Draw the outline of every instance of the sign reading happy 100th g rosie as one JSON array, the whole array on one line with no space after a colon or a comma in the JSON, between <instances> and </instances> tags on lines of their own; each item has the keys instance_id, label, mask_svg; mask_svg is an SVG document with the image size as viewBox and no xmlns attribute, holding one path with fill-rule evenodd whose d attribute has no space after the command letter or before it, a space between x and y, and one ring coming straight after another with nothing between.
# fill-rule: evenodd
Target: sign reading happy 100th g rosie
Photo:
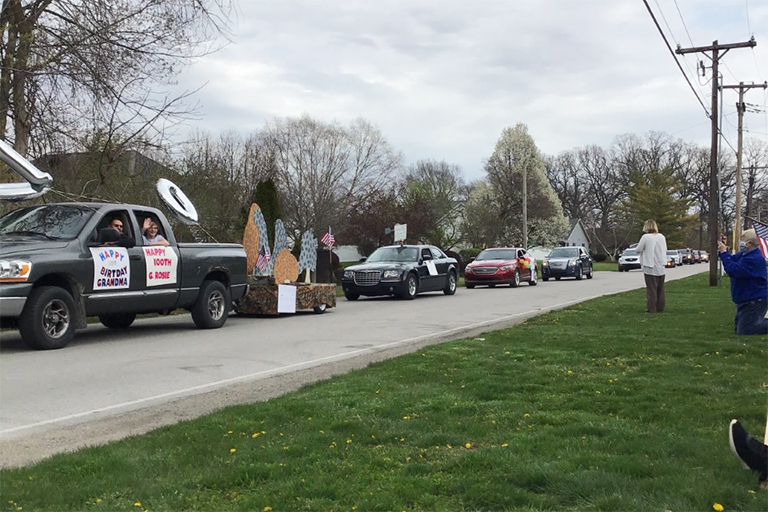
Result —
<instances>
[{"instance_id":1,"label":"sign reading happy 100th g rosie","mask_svg":"<svg viewBox=\"0 0 768 512\"><path fill-rule=\"evenodd\" d=\"M143 248L145 258L147 273L147 279L146 283L148 287L157 286L176 283L177 277L178 258L174 249L168 246L152 246Z\"/></svg>"}]
</instances>

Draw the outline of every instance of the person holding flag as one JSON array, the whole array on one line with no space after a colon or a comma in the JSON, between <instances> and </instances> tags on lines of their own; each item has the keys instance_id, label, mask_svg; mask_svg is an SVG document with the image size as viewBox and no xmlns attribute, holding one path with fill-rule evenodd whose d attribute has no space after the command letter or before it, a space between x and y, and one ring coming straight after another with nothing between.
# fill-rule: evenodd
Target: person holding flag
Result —
<instances>
[{"instance_id":1,"label":"person holding flag","mask_svg":"<svg viewBox=\"0 0 768 512\"><path fill-rule=\"evenodd\" d=\"M733 254L729 253L723 239L718 244L718 252L724 268L731 281L731 293L732 299L736 306L736 313L734 321L735 334L740 335L763 335L768 334L768 319L764 318L768 310L768 271L766 265L766 260L760 249L760 243L755 229L749 229L742 233L741 240L744 245L744 251Z\"/></svg>"}]
</instances>

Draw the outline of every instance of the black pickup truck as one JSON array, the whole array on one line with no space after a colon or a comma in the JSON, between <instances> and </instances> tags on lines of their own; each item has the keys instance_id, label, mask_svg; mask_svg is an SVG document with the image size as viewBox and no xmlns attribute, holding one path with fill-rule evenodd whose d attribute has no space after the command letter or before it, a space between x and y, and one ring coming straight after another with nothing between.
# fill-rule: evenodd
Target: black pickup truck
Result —
<instances>
[{"instance_id":1,"label":"black pickup truck","mask_svg":"<svg viewBox=\"0 0 768 512\"><path fill-rule=\"evenodd\" d=\"M177 308L188 309L198 328L219 328L225 323L233 300L241 298L246 292L246 256L243 246L238 244L178 243L164 214L157 209L135 205L92 203L59 203L18 208L0 218L0 324L18 328L25 343L34 349L54 349L63 347L73 338L75 330L85 328L87 316L97 316L106 327L118 329L130 326L138 313L168 313ZM114 219L121 220L125 235L135 239L136 246L104 245L97 236ZM168 245L145 245L140 232L146 218L155 222Z\"/></svg>"}]
</instances>

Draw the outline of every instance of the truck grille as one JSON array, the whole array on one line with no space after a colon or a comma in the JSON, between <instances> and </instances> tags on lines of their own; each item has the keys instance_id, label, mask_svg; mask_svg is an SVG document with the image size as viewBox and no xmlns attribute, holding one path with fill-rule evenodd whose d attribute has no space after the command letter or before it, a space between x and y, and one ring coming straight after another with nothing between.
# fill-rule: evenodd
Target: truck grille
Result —
<instances>
[{"instance_id":1,"label":"truck grille","mask_svg":"<svg viewBox=\"0 0 768 512\"><path fill-rule=\"evenodd\" d=\"M354 275L354 281L356 285L361 286L373 286L379 284L380 279L381 275L381 271L377 270L366 270L362 271L356 271Z\"/></svg>"},{"instance_id":2,"label":"truck grille","mask_svg":"<svg viewBox=\"0 0 768 512\"><path fill-rule=\"evenodd\" d=\"M473 269L473 273L477 274L478 275L492 275L496 273L498 268L494 267L477 267Z\"/></svg>"}]
</instances>

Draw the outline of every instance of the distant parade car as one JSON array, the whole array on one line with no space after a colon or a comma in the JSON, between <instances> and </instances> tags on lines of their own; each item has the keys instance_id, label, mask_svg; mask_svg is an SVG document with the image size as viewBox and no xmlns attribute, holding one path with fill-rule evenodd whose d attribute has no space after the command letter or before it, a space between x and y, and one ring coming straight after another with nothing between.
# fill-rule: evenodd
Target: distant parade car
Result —
<instances>
[{"instance_id":1,"label":"distant parade car","mask_svg":"<svg viewBox=\"0 0 768 512\"><path fill-rule=\"evenodd\" d=\"M522 279L532 285L537 285L537 269L536 260L523 248L488 248L479 253L477 257L465 267L465 286L470 289L482 284L492 287L498 284L507 284L513 287L518 287Z\"/></svg>"},{"instance_id":2,"label":"distant parade car","mask_svg":"<svg viewBox=\"0 0 768 512\"><path fill-rule=\"evenodd\" d=\"M580 280L585 276L591 280L593 276L593 264L592 259L587 251L584 247L577 247L558 247L552 250L542 263L542 280L547 281L551 276L558 280L562 277L575 277L576 280Z\"/></svg>"},{"instance_id":3,"label":"distant parade car","mask_svg":"<svg viewBox=\"0 0 768 512\"><path fill-rule=\"evenodd\" d=\"M453 295L456 291L458 280L458 263L456 259L448 256L439 248L429 245L391 245L376 249L363 263L348 267L343 271L342 286L346 299L353 301L362 296L373 296L392 295L405 299L414 299L418 293L433 291L442 291L447 295Z\"/></svg>"},{"instance_id":4,"label":"distant parade car","mask_svg":"<svg viewBox=\"0 0 768 512\"><path fill-rule=\"evenodd\" d=\"M639 255L634 248L628 248L623 252L619 258L618 263L618 271L621 272L628 271L634 269L640 269L641 267Z\"/></svg>"}]
</instances>

